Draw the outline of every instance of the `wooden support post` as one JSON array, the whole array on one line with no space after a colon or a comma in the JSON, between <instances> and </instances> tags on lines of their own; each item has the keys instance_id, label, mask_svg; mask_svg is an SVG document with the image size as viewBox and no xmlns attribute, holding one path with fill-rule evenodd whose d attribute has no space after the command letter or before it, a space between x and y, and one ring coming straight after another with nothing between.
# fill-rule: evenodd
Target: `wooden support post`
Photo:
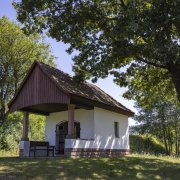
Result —
<instances>
[{"instance_id":1,"label":"wooden support post","mask_svg":"<svg viewBox=\"0 0 180 180\"><path fill-rule=\"evenodd\" d=\"M68 107L68 132L67 139L74 139L75 138L74 129L74 115L75 105L73 104L69 104Z\"/></svg>"},{"instance_id":2,"label":"wooden support post","mask_svg":"<svg viewBox=\"0 0 180 180\"><path fill-rule=\"evenodd\" d=\"M25 112L24 111L23 120L23 134L21 140L22 141L29 141L28 135L29 125L29 113Z\"/></svg>"}]
</instances>

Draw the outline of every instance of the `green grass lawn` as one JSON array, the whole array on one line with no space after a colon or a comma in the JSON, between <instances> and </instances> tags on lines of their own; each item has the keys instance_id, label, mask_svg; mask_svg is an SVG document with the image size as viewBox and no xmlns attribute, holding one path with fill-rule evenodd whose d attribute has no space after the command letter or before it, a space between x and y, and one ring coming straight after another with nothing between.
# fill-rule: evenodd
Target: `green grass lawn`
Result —
<instances>
[{"instance_id":1,"label":"green grass lawn","mask_svg":"<svg viewBox=\"0 0 180 180\"><path fill-rule=\"evenodd\" d=\"M127 179L131 180L138 179L147 179L151 180L156 179L160 179L167 180L171 179L176 180L180 180L180 159L176 158L139 155L130 155L125 157L115 158L78 158L74 159L70 158L45 158L21 159L17 157L5 157L4 153L4 157L0 157L0 179L35 179L52 179L50 180L59 179L120 179L122 180Z\"/></svg>"}]
</instances>

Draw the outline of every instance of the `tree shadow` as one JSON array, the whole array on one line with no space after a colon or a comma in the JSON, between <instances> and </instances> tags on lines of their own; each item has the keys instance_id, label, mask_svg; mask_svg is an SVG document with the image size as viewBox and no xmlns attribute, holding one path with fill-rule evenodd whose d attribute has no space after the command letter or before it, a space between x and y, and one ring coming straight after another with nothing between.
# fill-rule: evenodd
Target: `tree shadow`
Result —
<instances>
[{"instance_id":1,"label":"tree shadow","mask_svg":"<svg viewBox=\"0 0 180 180\"><path fill-rule=\"evenodd\" d=\"M78 158L74 159L70 158L35 158L31 159L9 158L0 158L0 180L2 176L8 179L61 179L65 178L69 179L73 178L74 179L127 179L164 179L180 179L180 163L171 163L171 162L158 159L147 158L143 159L142 157L122 157L118 158Z\"/></svg>"}]
</instances>

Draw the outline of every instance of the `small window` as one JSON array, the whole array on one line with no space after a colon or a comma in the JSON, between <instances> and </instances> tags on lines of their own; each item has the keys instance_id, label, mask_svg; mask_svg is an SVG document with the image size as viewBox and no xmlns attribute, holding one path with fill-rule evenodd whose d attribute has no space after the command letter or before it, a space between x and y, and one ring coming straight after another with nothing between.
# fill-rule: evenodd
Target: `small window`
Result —
<instances>
[{"instance_id":1,"label":"small window","mask_svg":"<svg viewBox=\"0 0 180 180\"><path fill-rule=\"evenodd\" d=\"M115 137L118 138L119 138L119 123L118 122L114 122L114 127Z\"/></svg>"}]
</instances>

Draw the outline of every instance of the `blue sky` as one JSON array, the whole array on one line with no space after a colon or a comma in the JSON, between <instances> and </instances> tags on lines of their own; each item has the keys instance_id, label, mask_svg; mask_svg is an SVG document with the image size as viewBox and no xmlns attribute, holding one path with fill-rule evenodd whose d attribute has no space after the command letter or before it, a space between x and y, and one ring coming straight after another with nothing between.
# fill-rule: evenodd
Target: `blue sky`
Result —
<instances>
[{"instance_id":1,"label":"blue sky","mask_svg":"<svg viewBox=\"0 0 180 180\"><path fill-rule=\"evenodd\" d=\"M56 58L55 63L56 63L58 68L72 75L73 75L72 68L73 63L72 58L73 56L66 53L65 49L69 46L61 42L57 42L56 40L50 38L46 38L46 42L50 44L52 48L52 52ZM135 112L137 112L137 110L133 107L134 103L134 101L129 101L123 98L122 95L125 91L125 88L121 88L115 84L114 84L112 75L105 79L99 79L97 83L95 84L98 86L103 90L110 95L115 99L127 107ZM0 17L5 16L9 18L11 20L16 21L16 12L13 7L12 4L13 0L0 0ZM130 125L134 124L134 122L131 118L130 121Z\"/></svg>"}]
</instances>

